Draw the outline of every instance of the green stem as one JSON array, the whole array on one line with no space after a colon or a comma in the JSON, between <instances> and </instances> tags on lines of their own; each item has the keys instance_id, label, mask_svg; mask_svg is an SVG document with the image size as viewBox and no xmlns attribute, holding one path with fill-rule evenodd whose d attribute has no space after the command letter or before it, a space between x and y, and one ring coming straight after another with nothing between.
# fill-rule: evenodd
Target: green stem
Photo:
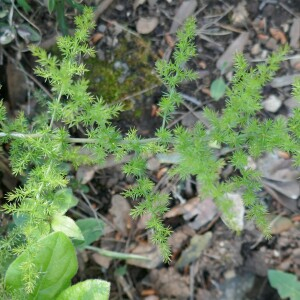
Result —
<instances>
[{"instance_id":1,"label":"green stem","mask_svg":"<svg viewBox=\"0 0 300 300\"><path fill-rule=\"evenodd\" d=\"M10 133L0 132L0 137L22 138L26 139L27 138L39 138L43 137L43 134L39 133L26 133L12 132ZM67 142L71 143L86 144L95 144L99 142L99 140L98 139L86 138L67 138ZM143 139L139 141L142 143L147 143L159 141L159 138L147 138L149 139ZM121 144L125 144L128 142L126 141L121 141ZM55 138L54 134L53 137Z\"/></svg>"},{"instance_id":2,"label":"green stem","mask_svg":"<svg viewBox=\"0 0 300 300\"><path fill-rule=\"evenodd\" d=\"M53 125L56 112L56 109L54 109L51 120L50 125L50 129L51 129ZM58 103L59 103L62 96L62 88L56 101Z\"/></svg>"},{"instance_id":3,"label":"green stem","mask_svg":"<svg viewBox=\"0 0 300 300\"><path fill-rule=\"evenodd\" d=\"M86 246L85 249L91 250L96 252L100 254L101 255L106 256L111 258L122 259L126 260L127 259L132 259L145 260L150 261L150 258L148 258L144 256L134 254L124 253L117 252L103 249L91 246Z\"/></svg>"}]
</instances>

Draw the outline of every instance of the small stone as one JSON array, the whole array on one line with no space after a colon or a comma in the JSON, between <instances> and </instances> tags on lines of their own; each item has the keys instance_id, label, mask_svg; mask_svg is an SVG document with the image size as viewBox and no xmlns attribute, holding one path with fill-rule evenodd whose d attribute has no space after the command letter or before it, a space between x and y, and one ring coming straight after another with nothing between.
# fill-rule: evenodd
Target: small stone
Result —
<instances>
[{"instance_id":1,"label":"small stone","mask_svg":"<svg viewBox=\"0 0 300 300\"><path fill-rule=\"evenodd\" d=\"M300 58L298 57L294 57L296 58L292 58L290 61L290 65L291 63L292 68L294 68L294 69L299 71L300 69Z\"/></svg>"},{"instance_id":2,"label":"small stone","mask_svg":"<svg viewBox=\"0 0 300 300\"><path fill-rule=\"evenodd\" d=\"M140 17L136 24L136 29L138 33L143 34L148 34L152 32L157 26L159 22L158 18L156 17L150 17L146 18L144 17Z\"/></svg>"},{"instance_id":3,"label":"small stone","mask_svg":"<svg viewBox=\"0 0 300 300\"><path fill-rule=\"evenodd\" d=\"M300 107L300 103L296 98L292 97L288 99L284 102L285 107L286 106L287 107L291 110L295 108L299 108Z\"/></svg>"},{"instance_id":4,"label":"small stone","mask_svg":"<svg viewBox=\"0 0 300 300\"><path fill-rule=\"evenodd\" d=\"M103 50L101 49L97 49L97 53L96 53L99 60L101 61L105 61L105 54Z\"/></svg>"},{"instance_id":5,"label":"small stone","mask_svg":"<svg viewBox=\"0 0 300 300\"><path fill-rule=\"evenodd\" d=\"M290 269L291 261L288 259L280 263L281 264L277 267L281 270L284 271L288 271Z\"/></svg>"},{"instance_id":6,"label":"small stone","mask_svg":"<svg viewBox=\"0 0 300 300\"><path fill-rule=\"evenodd\" d=\"M295 263L296 264L300 266L300 248L296 248L298 249L294 249L293 252L293 260Z\"/></svg>"},{"instance_id":7,"label":"small stone","mask_svg":"<svg viewBox=\"0 0 300 300\"><path fill-rule=\"evenodd\" d=\"M274 38L270 38L266 43L265 45L267 49L274 50L276 50L278 47L277 42Z\"/></svg>"},{"instance_id":8,"label":"small stone","mask_svg":"<svg viewBox=\"0 0 300 300\"><path fill-rule=\"evenodd\" d=\"M300 259L300 248L295 249L293 250L293 254L295 257L299 257Z\"/></svg>"},{"instance_id":9,"label":"small stone","mask_svg":"<svg viewBox=\"0 0 300 300\"><path fill-rule=\"evenodd\" d=\"M159 300L159 297L155 295L152 295L145 297L144 300Z\"/></svg>"},{"instance_id":10,"label":"small stone","mask_svg":"<svg viewBox=\"0 0 300 300\"><path fill-rule=\"evenodd\" d=\"M290 241L287 237L281 236L278 238L278 246L281 248L285 248L289 245Z\"/></svg>"},{"instance_id":11,"label":"small stone","mask_svg":"<svg viewBox=\"0 0 300 300\"><path fill-rule=\"evenodd\" d=\"M124 5L120 4L117 4L115 7L115 9L119 11L123 11L124 9Z\"/></svg>"},{"instance_id":12,"label":"small stone","mask_svg":"<svg viewBox=\"0 0 300 300\"><path fill-rule=\"evenodd\" d=\"M252 47L251 52L251 53L254 57L255 56L261 53L262 50L260 45L261 44L257 43Z\"/></svg>"},{"instance_id":13,"label":"small stone","mask_svg":"<svg viewBox=\"0 0 300 300\"><path fill-rule=\"evenodd\" d=\"M98 31L102 33L104 33L106 30L107 26L103 24L100 24L97 28Z\"/></svg>"},{"instance_id":14,"label":"small stone","mask_svg":"<svg viewBox=\"0 0 300 300\"><path fill-rule=\"evenodd\" d=\"M118 180L119 182L118 177L110 177L107 182L106 184L107 188L111 188L115 186L118 182Z\"/></svg>"},{"instance_id":15,"label":"small stone","mask_svg":"<svg viewBox=\"0 0 300 300\"><path fill-rule=\"evenodd\" d=\"M271 95L262 103L265 110L273 113L277 112L280 107L281 107L282 103L282 101L275 95Z\"/></svg>"},{"instance_id":16,"label":"small stone","mask_svg":"<svg viewBox=\"0 0 300 300\"><path fill-rule=\"evenodd\" d=\"M225 272L224 277L226 279L230 279L236 277L236 273L235 270L229 270Z\"/></svg>"},{"instance_id":17,"label":"small stone","mask_svg":"<svg viewBox=\"0 0 300 300\"><path fill-rule=\"evenodd\" d=\"M287 23L285 23L281 25L282 28L284 33L287 33L289 30L289 24Z\"/></svg>"},{"instance_id":18,"label":"small stone","mask_svg":"<svg viewBox=\"0 0 300 300\"><path fill-rule=\"evenodd\" d=\"M266 59L268 55L268 51L267 50L263 50L261 54L261 58L264 59Z\"/></svg>"},{"instance_id":19,"label":"small stone","mask_svg":"<svg viewBox=\"0 0 300 300\"><path fill-rule=\"evenodd\" d=\"M160 165L160 161L156 158L152 157L154 158L150 158L147 162L147 169L151 171L157 171L159 169Z\"/></svg>"}]
</instances>

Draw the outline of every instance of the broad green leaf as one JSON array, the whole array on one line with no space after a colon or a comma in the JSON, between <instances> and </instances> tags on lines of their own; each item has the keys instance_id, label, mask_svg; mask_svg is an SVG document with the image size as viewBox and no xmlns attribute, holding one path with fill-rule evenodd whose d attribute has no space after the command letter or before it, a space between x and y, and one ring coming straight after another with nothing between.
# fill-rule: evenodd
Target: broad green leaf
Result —
<instances>
[{"instance_id":1,"label":"broad green leaf","mask_svg":"<svg viewBox=\"0 0 300 300\"><path fill-rule=\"evenodd\" d=\"M0 12L0 18L4 18L5 17L9 14L9 10L7 9L2 9Z\"/></svg>"},{"instance_id":2,"label":"broad green leaf","mask_svg":"<svg viewBox=\"0 0 300 300\"><path fill-rule=\"evenodd\" d=\"M74 241L75 246L79 249L84 249L85 246L89 245L95 241L99 239L103 232L104 227L104 223L101 220L93 218L88 218L84 219L81 219L76 221L76 223L80 229L84 237L84 242L80 243L76 241Z\"/></svg>"},{"instance_id":3,"label":"broad green leaf","mask_svg":"<svg viewBox=\"0 0 300 300\"><path fill-rule=\"evenodd\" d=\"M61 1L56 2L56 7L57 19L59 26L59 27L61 31L64 36L68 35L68 26L66 22L65 15L65 4L64 0L59 0Z\"/></svg>"},{"instance_id":4,"label":"broad green leaf","mask_svg":"<svg viewBox=\"0 0 300 300\"><path fill-rule=\"evenodd\" d=\"M69 188L63 188L65 189L58 190L55 194L53 201L53 203L57 208L58 206L58 212L63 215L64 214L72 207L76 206L78 202L78 200L73 194L72 190Z\"/></svg>"},{"instance_id":5,"label":"broad green leaf","mask_svg":"<svg viewBox=\"0 0 300 300\"><path fill-rule=\"evenodd\" d=\"M46 221L40 221L40 226L37 226L32 229L31 233L35 236L36 240L40 238L44 237L50 233L51 228L49 222L45 220ZM30 219L30 215L28 213L24 214L20 213L21 214L13 214L13 217L14 225L21 228L25 226L29 223Z\"/></svg>"},{"instance_id":6,"label":"broad green leaf","mask_svg":"<svg viewBox=\"0 0 300 300\"><path fill-rule=\"evenodd\" d=\"M73 8L77 9L81 12L82 12L84 7L81 3L80 5L80 1L77 1L77 2L73 0L66 0L68 4L70 4Z\"/></svg>"},{"instance_id":7,"label":"broad green leaf","mask_svg":"<svg viewBox=\"0 0 300 300\"><path fill-rule=\"evenodd\" d=\"M268 270L268 278L272 287L276 289L282 299L290 298L290 300L299 300L300 298L300 283L297 279L296 275L280 271L274 270Z\"/></svg>"},{"instance_id":8,"label":"broad green leaf","mask_svg":"<svg viewBox=\"0 0 300 300\"><path fill-rule=\"evenodd\" d=\"M211 95L211 97L217 101L224 96L226 89L226 84L223 78L221 77L220 77L216 79L212 82L210 89Z\"/></svg>"},{"instance_id":9,"label":"broad green leaf","mask_svg":"<svg viewBox=\"0 0 300 300\"><path fill-rule=\"evenodd\" d=\"M54 11L56 4L56 0L48 0L47 3L48 10L50 14Z\"/></svg>"},{"instance_id":10,"label":"broad green leaf","mask_svg":"<svg viewBox=\"0 0 300 300\"><path fill-rule=\"evenodd\" d=\"M17 0L18 5L22 7L23 10L27 13L31 11L31 7L26 0Z\"/></svg>"},{"instance_id":11,"label":"broad green leaf","mask_svg":"<svg viewBox=\"0 0 300 300\"><path fill-rule=\"evenodd\" d=\"M13 220L16 226L22 226L26 224L30 218L31 217L27 214L23 214L19 213L21 214L13 214Z\"/></svg>"},{"instance_id":12,"label":"broad green leaf","mask_svg":"<svg viewBox=\"0 0 300 300\"><path fill-rule=\"evenodd\" d=\"M5 280L5 286L7 290L16 291L24 288L24 283L23 279L25 274L22 270L22 265L27 262L32 262L39 271L39 278L38 278L33 292L28 296L27 300L50 300L54 299L65 289L70 286L72 277L76 274L78 265L77 264L77 259L75 250L69 238L63 232L55 232L37 242L36 252L34 253L25 252L15 259L9 267L6 273Z\"/></svg>"},{"instance_id":13,"label":"broad green leaf","mask_svg":"<svg viewBox=\"0 0 300 300\"><path fill-rule=\"evenodd\" d=\"M34 42L38 42L41 40L41 36L38 31L37 31L30 26L26 24L21 24L17 26L17 31L18 35L24 39L27 43Z\"/></svg>"},{"instance_id":14,"label":"broad green leaf","mask_svg":"<svg viewBox=\"0 0 300 300\"><path fill-rule=\"evenodd\" d=\"M15 36L15 29L12 27L6 24L2 23L0 23L0 45L4 45L8 44L12 41L14 40Z\"/></svg>"},{"instance_id":15,"label":"broad green leaf","mask_svg":"<svg viewBox=\"0 0 300 300\"><path fill-rule=\"evenodd\" d=\"M68 236L68 237L77 239L78 240L84 240L84 238L79 227L77 225L74 220L69 217L56 214L53 218L51 224L52 229L57 232L62 232Z\"/></svg>"},{"instance_id":16,"label":"broad green leaf","mask_svg":"<svg viewBox=\"0 0 300 300\"><path fill-rule=\"evenodd\" d=\"M107 300L109 299L110 287L110 283L106 281L100 280L86 280L70 287L63 291L56 299L57 300L86 300L84 299L93 300Z\"/></svg>"}]
</instances>

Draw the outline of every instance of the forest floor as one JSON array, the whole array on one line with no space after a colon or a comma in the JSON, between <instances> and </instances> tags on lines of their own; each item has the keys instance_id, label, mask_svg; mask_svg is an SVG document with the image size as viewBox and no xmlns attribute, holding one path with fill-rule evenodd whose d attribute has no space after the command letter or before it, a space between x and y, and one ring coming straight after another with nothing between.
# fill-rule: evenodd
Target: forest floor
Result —
<instances>
[{"instance_id":1,"label":"forest floor","mask_svg":"<svg viewBox=\"0 0 300 300\"><path fill-rule=\"evenodd\" d=\"M148 257L149 261L113 259L88 250L78 253L80 265L76 281L92 278L100 278L112 282L111 299L135 299L156 300L160 299L233 300L275 300L280 298L276 290L271 287L267 275L269 269L276 269L300 275L300 170L293 168L289 154L278 150L273 153L267 153L257 161L248 161L256 168L262 172L264 188L258 195L268 208L273 237L266 241L254 225L244 218L240 195L236 193L232 197L237 206L237 219L243 229L239 236L226 227L212 199L202 199L200 185L193 176L184 181L169 176L168 171L176 161L176 155L156 156L148 159L148 174L155 183L155 189L171 194L171 209L164 217L165 224L174 229L170 241L173 256L170 264L163 264L158 251L149 240L151 233L145 229L146 217L138 220L131 219L129 212L134 203L122 196L122 191L134 183L134 179L122 174L122 165L109 160L102 166L82 166L71 175L80 187L76 192L79 202L78 206L70 212L73 216L101 218L106 224L104 233L94 245L107 250L138 254ZM106 101L125 103L128 107L116 124L124 134L131 126L136 128L142 137L152 137L161 120L157 113L159 100L165 89L155 74L155 60L162 58L169 58L176 42L175 32L189 16L195 16L197 21L196 55L188 66L199 73L199 77L196 81L183 84L178 89L184 100L169 124L171 129L178 124L191 128L197 121L205 122L202 113L204 105L221 111L225 103L223 88L229 84L233 74L232 60L236 51L242 51L252 66L262 62L281 45L288 44L291 48L288 59L283 62L276 78L262 90L263 109L260 113L262 118L290 117L292 108L300 104L291 95L291 84L300 71L300 5L298 0L207 1L201 0L138 0L132 1L104 0L99 4L83 1L97 7L96 29L92 34L91 41L97 52L96 60L87 60L92 92L102 95ZM11 116L21 109L32 115L36 113L33 92L37 83L47 89L47 85L35 78L32 69L34 60L26 50L26 41L13 42L4 47L1 53L0 79L3 84L1 97L6 100ZM51 51L55 51L54 43L59 31L55 15L50 15L45 7L40 6L33 12L25 14L29 22L39 29L41 36L41 46ZM216 155L229 163L220 174L220 180L226 180L234 171L228 160L231 149L221 148L216 150ZM7 170L2 176L3 195L19 183ZM75 10L69 7L66 11L66 18L71 29ZM14 62L23 67L22 73Z\"/></svg>"}]
</instances>

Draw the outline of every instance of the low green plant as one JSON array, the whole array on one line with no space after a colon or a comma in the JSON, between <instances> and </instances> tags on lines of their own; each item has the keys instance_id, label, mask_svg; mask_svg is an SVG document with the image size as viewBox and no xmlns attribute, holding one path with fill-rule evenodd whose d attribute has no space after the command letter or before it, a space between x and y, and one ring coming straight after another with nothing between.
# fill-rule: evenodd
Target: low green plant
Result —
<instances>
[{"instance_id":1,"label":"low green plant","mask_svg":"<svg viewBox=\"0 0 300 300\"><path fill-rule=\"evenodd\" d=\"M83 10L83 5L82 5L78 2L74 0L45 0L45 5L46 3L49 12L51 13L55 13L57 19L58 25L63 35L68 35L68 25L65 16L65 10L67 5L82 12Z\"/></svg>"},{"instance_id":2,"label":"low green plant","mask_svg":"<svg viewBox=\"0 0 300 300\"><path fill-rule=\"evenodd\" d=\"M282 299L286 299L295 300L300 299L300 281L298 280L296 275L277 270L268 270L268 278L271 285L271 286L277 290L279 294Z\"/></svg>"},{"instance_id":3,"label":"low green plant","mask_svg":"<svg viewBox=\"0 0 300 300\"><path fill-rule=\"evenodd\" d=\"M169 195L154 191L154 184L146 175L146 160L148 156L173 151L179 153L180 161L171 172L184 179L192 173L201 184L201 193L213 197L220 210L227 220L233 219L230 199L226 196L239 188L243 193L244 204L248 209L248 216L253 219L265 235L269 237L269 226L265 219L266 209L257 197L256 192L261 189L260 174L246 166L248 156L258 157L266 151L280 148L293 154L296 164L300 165L300 157L298 143L300 135L300 109L294 109L294 115L287 121L283 118L260 120L256 115L261 109L261 89L274 75L288 49L282 49L271 56L265 63L251 69L242 55L237 55L232 87L226 89L227 103L221 115L207 108L203 111L210 124L209 129L199 122L191 130L178 125L175 129L168 129L167 125L173 113L183 100L176 89L180 83L197 78L197 73L187 68L187 61L197 53L194 44L196 28L195 19L189 19L182 30L177 33L178 39L171 62L162 60L157 63L157 71L167 89L159 104L162 121L153 138L143 139L138 136L136 129L131 129L124 137L112 123L122 109L121 105L106 104L102 98L95 97L88 92L89 83L84 77L86 70L82 57L96 55L87 43L89 31L94 27L92 9L85 8L83 15L76 18L75 23L77 27L73 36L59 37L57 43L62 55L61 59L47 54L45 50L35 47L30 48L40 64L34 71L51 85L53 99L45 100L46 112L30 123L21 112L14 121L7 120L4 104L0 106L1 143L9 144L12 170L15 175L26 175L25 184L8 194L7 202L2 209L13 216L13 223L0 243L0 256L3 278L2 289L14 299L98 299L93 293L103 293L102 299L108 298L109 284L101 281L87 281L70 287L71 280L77 270L77 264L74 245L92 243L96 237L86 235L86 227L65 215L68 209L76 204L66 188L68 184L67 172L64 166L66 161L77 167L81 164L102 164L111 153L118 159L130 153L135 155L123 168L124 174L136 176L136 184L124 192L124 196L142 200L130 213L135 218L147 213L151 216L146 225L152 232L152 242L160 248L164 261L169 261L171 253L167 242L172 230L164 225L162 217L168 209ZM219 174L224 164L223 159L218 159L210 146L212 142L229 146L232 150L231 162L238 173L225 182L219 182ZM71 137L70 130L80 125L86 127L86 138ZM94 154L86 156L77 145L81 145ZM300 82L294 88L294 95L300 95ZM232 229L236 229L234 222L228 222Z\"/></svg>"}]
</instances>

